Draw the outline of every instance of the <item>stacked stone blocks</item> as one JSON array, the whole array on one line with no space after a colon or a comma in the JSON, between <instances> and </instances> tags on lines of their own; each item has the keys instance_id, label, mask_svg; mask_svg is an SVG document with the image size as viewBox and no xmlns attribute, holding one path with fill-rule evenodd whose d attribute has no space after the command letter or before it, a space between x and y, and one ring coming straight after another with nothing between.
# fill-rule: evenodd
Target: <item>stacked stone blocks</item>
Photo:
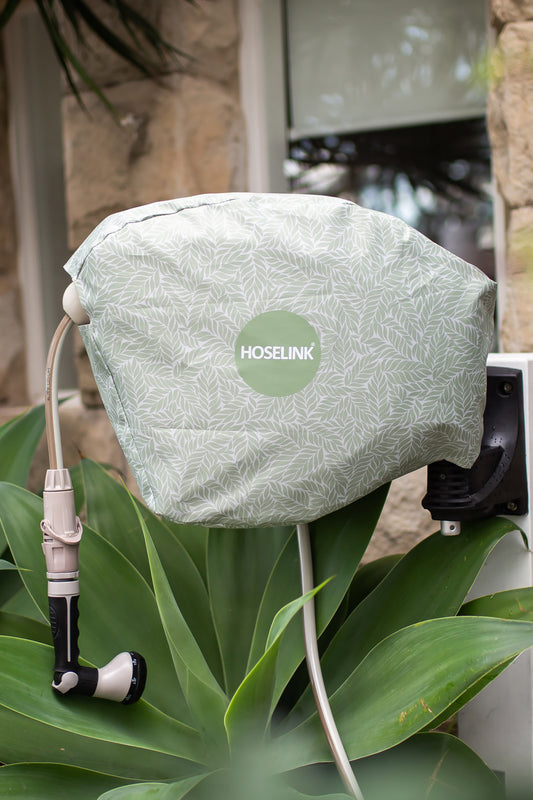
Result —
<instances>
[{"instance_id":1,"label":"stacked stone blocks","mask_svg":"<svg viewBox=\"0 0 533 800\"><path fill-rule=\"evenodd\" d=\"M506 224L506 275L498 277L505 282L504 290L505 302L500 311L500 339L503 351L533 351L533 140L532 136L533 124L533 0L492 0L492 22L497 35L495 47L490 57L488 122L491 143L494 175L505 206Z\"/></svg>"}]
</instances>

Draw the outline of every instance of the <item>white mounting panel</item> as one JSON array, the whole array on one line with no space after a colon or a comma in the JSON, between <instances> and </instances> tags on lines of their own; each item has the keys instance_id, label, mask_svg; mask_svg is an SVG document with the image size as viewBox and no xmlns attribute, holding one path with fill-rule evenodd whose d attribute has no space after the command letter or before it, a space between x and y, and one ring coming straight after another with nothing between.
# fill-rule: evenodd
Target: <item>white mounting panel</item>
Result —
<instances>
[{"instance_id":1,"label":"white mounting panel","mask_svg":"<svg viewBox=\"0 0 533 800\"><path fill-rule=\"evenodd\" d=\"M512 796L533 786L533 660L531 651L527 651L476 697L468 705L459 715L459 734L461 739L478 753L492 769L505 774L506 787ZM521 534L517 531L507 535L495 548L469 594L469 599L504 590L533 585L533 554L524 544ZM525 438L529 504L530 512L533 498L533 353L515 354L490 354L487 365L517 368L523 372ZM529 513L521 517L509 517L527 536L530 548L533 541L533 515Z\"/></svg>"}]
</instances>

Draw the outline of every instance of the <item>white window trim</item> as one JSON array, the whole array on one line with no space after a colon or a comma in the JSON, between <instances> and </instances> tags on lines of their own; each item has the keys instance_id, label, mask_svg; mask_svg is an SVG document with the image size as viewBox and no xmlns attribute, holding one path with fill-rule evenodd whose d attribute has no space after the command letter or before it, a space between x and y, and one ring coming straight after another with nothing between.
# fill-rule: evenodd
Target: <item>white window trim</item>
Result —
<instances>
[{"instance_id":1,"label":"white window trim","mask_svg":"<svg viewBox=\"0 0 533 800\"><path fill-rule=\"evenodd\" d=\"M240 68L240 85L241 101L247 129L248 159L248 190L255 192L288 192L288 183L283 174L283 163L286 157L286 139L285 84L283 42L282 9L281 0L239 0L239 11L241 27Z\"/></svg>"},{"instance_id":2,"label":"white window trim","mask_svg":"<svg viewBox=\"0 0 533 800\"><path fill-rule=\"evenodd\" d=\"M18 270L24 321L27 389L30 402L40 402L44 394L46 356L50 339L61 316L61 302L62 286L68 282L61 269L68 256L64 202L64 181L61 165L62 160L59 112L59 69L50 43L44 38L36 56L42 60L46 78L41 84L42 74L36 78L34 60L32 72L28 57L28 19L31 15L40 21L38 10L30 4L22 4L10 20L3 37L9 97L9 130L11 165L16 216ZM64 363L61 381L73 386L76 382L73 365ZM39 102L35 103L36 79L38 90L42 89ZM42 146L35 148L36 136L41 137Z\"/></svg>"},{"instance_id":3,"label":"white window trim","mask_svg":"<svg viewBox=\"0 0 533 800\"><path fill-rule=\"evenodd\" d=\"M26 373L28 394L31 401L36 402L43 394L43 379L46 356L46 348L44 338L44 314L41 300L42 286L38 245L38 215L34 190L35 180L33 162L24 155L30 151L30 124L23 99L25 94L27 67L20 14L29 12L23 7L10 21L8 34L4 34L4 40L9 98L9 134L17 233L18 266L25 331L26 351ZM40 386L38 379L41 375Z\"/></svg>"}]
</instances>

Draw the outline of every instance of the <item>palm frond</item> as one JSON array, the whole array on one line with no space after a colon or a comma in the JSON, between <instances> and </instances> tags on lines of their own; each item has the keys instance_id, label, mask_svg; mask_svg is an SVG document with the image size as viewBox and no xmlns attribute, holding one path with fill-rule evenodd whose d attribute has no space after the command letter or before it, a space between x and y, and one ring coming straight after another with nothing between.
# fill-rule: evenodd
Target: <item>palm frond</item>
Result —
<instances>
[{"instance_id":1,"label":"palm frond","mask_svg":"<svg viewBox=\"0 0 533 800\"><path fill-rule=\"evenodd\" d=\"M60 25L53 6L53 0L35 0L59 62L62 68L69 86L76 97L81 107L86 108L75 81L72 70L76 72L90 90L94 92L106 106L110 112L114 114L114 108L105 95L69 47L61 32Z\"/></svg>"},{"instance_id":2,"label":"palm frond","mask_svg":"<svg viewBox=\"0 0 533 800\"><path fill-rule=\"evenodd\" d=\"M8 21L21 2L21 0L7 0L4 6L0 12L0 28L2 28Z\"/></svg>"},{"instance_id":3,"label":"palm frond","mask_svg":"<svg viewBox=\"0 0 533 800\"><path fill-rule=\"evenodd\" d=\"M89 49L87 33L91 33L109 49L144 75L153 78L162 72L183 69L183 61L193 58L166 40L149 20L125 0L102 0L102 6L111 10L116 21L113 27L106 23L87 0L34 0L41 16L68 84L81 106L84 107L76 77L104 103L110 112L115 112L112 105L101 88L85 67L81 56L77 56L68 43L68 32L72 31L80 45ZM22 0L7 0L0 13L0 29L6 25ZM184 3L195 4L195 0L183 0Z\"/></svg>"}]
</instances>

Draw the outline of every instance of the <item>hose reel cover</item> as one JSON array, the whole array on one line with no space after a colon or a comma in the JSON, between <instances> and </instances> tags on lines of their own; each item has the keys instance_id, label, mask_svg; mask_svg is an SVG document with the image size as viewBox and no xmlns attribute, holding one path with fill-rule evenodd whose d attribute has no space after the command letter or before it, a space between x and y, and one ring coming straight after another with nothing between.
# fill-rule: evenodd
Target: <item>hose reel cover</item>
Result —
<instances>
[{"instance_id":1,"label":"hose reel cover","mask_svg":"<svg viewBox=\"0 0 533 800\"><path fill-rule=\"evenodd\" d=\"M495 285L476 268L454 256L397 219L336 198L299 195L213 194L156 203L110 216L97 227L66 264L90 323L79 326L105 407L146 502L152 510L178 522L230 527L258 527L311 521L353 501L391 479L442 458L468 468L479 454L486 383L486 357L491 343Z\"/></svg>"}]
</instances>

